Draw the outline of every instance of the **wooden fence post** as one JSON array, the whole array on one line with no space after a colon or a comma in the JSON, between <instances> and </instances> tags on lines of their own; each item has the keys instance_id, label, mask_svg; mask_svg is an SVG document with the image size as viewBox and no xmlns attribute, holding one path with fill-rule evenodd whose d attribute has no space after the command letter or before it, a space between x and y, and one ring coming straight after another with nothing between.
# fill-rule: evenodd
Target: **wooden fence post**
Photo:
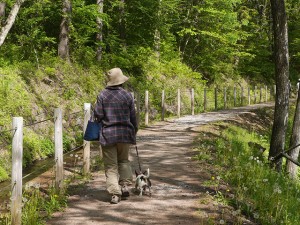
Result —
<instances>
[{"instance_id":1,"label":"wooden fence post","mask_svg":"<svg viewBox=\"0 0 300 225\"><path fill-rule=\"evenodd\" d=\"M268 102L268 88L266 84L265 87L265 102Z\"/></svg>"},{"instance_id":2,"label":"wooden fence post","mask_svg":"<svg viewBox=\"0 0 300 225\"><path fill-rule=\"evenodd\" d=\"M90 142L84 140L83 145L83 174L86 175L90 172ZM84 103L84 125L83 130L85 131L89 120L91 116L91 104L89 103Z\"/></svg>"},{"instance_id":3,"label":"wooden fence post","mask_svg":"<svg viewBox=\"0 0 300 225\"><path fill-rule=\"evenodd\" d=\"M137 119L137 123L139 126L140 122L140 94L141 93L137 92L136 105L136 109L137 113L136 111Z\"/></svg>"},{"instance_id":4,"label":"wooden fence post","mask_svg":"<svg viewBox=\"0 0 300 225\"><path fill-rule=\"evenodd\" d=\"M251 94L250 87L248 87L248 105L251 105Z\"/></svg>"},{"instance_id":5,"label":"wooden fence post","mask_svg":"<svg viewBox=\"0 0 300 225\"><path fill-rule=\"evenodd\" d=\"M218 107L217 96L217 88L216 86L214 91L215 93L214 92L215 98L215 109L216 111Z\"/></svg>"},{"instance_id":6,"label":"wooden fence post","mask_svg":"<svg viewBox=\"0 0 300 225\"><path fill-rule=\"evenodd\" d=\"M21 225L22 202L22 175L23 141L23 118L21 117L13 117L12 127L14 128L12 143L12 170L11 183L12 187L11 202L11 217L12 225Z\"/></svg>"},{"instance_id":7,"label":"wooden fence post","mask_svg":"<svg viewBox=\"0 0 300 225\"><path fill-rule=\"evenodd\" d=\"M191 114L194 115L194 103L195 105L194 96L194 88L192 88L191 91Z\"/></svg>"},{"instance_id":8,"label":"wooden fence post","mask_svg":"<svg viewBox=\"0 0 300 225\"><path fill-rule=\"evenodd\" d=\"M149 122L149 92L147 91L145 91L145 125L147 126Z\"/></svg>"},{"instance_id":9,"label":"wooden fence post","mask_svg":"<svg viewBox=\"0 0 300 225\"><path fill-rule=\"evenodd\" d=\"M227 107L227 89L228 88L224 87L224 109L228 108Z\"/></svg>"},{"instance_id":10,"label":"wooden fence post","mask_svg":"<svg viewBox=\"0 0 300 225\"><path fill-rule=\"evenodd\" d=\"M256 95L257 86L255 86L254 89L254 104L258 103L257 102Z\"/></svg>"},{"instance_id":11,"label":"wooden fence post","mask_svg":"<svg viewBox=\"0 0 300 225\"><path fill-rule=\"evenodd\" d=\"M234 86L234 107L236 107L236 86Z\"/></svg>"},{"instance_id":12,"label":"wooden fence post","mask_svg":"<svg viewBox=\"0 0 300 225\"><path fill-rule=\"evenodd\" d=\"M244 102L244 89L245 88L241 87L241 106L243 106Z\"/></svg>"},{"instance_id":13,"label":"wooden fence post","mask_svg":"<svg viewBox=\"0 0 300 225\"><path fill-rule=\"evenodd\" d=\"M161 120L164 121L165 109L165 92L166 91L162 90L162 94L161 105Z\"/></svg>"},{"instance_id":14,"label":"wooden fence post","mask_svg":"<svg viewBox=\"0 0 300 225\"><path fill-rule=\"evenodd\" d=\"M181 105L180 90L179 88L177 91L177 116L180 117L181 109L180 107Z\"/></svg>"},{"instance_id":15,"label":"wooden fence post","mask_svg":"<svg viewBox=\"0 0 300 225\"><path fill-rule=\"evenodd\" d=\"M60 108L56 108L54 113L55 127L54 137L55 141L55 187L57 191L61 191L62 190L64 186L63 181L64 177L63 164L63 141L62 122L62 111Z\"/></svg>"},{"instance_id":16,"label":"wooden fence post","mask_svg":"<svg viewBox=\"0 0 300 225\"><path fill-rule=\"evenodd\" d=\"M204 88L204 97L203 95L204 101L204 105L203 103L204 107L204 113L207 109L207 90L208 89Z\"/></svg>"},{"instance_id":17,"label":"wooden fence post","mask_svg":"<svg viewBox=\"0 0 300 225\"><path fill-rule=\"evenodd\" d=\"M262 103L262 87L260 87L260 99L259 103Z\"/></svg>"}]
</instances>

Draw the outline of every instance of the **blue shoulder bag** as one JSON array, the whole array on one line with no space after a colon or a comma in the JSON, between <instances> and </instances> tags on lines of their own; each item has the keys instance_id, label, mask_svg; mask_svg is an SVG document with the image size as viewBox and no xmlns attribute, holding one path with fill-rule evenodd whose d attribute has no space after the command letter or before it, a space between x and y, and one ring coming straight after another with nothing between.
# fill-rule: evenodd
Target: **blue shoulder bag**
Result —
<instances>
[{"instance_id":1,"label":"blue shoulder bag","mask_svg":"<svg viewBox=\"0 0 300 225\"><path fill-rule=\"evenodd\" d=\"M102 128L101 123L100 123L94 119L94 112L93 110L90 120L88 122L84 135L83 139L86 141L99 141L99 136Z\"/></svg>"}]
</instances>

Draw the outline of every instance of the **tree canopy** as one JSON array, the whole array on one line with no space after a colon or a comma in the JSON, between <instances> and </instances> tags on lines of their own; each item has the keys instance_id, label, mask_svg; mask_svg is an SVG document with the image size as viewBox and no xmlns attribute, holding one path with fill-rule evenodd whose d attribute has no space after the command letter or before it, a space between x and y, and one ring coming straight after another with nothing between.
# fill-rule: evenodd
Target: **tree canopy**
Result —
<instances>
[{"instance_id":1,"label":"tree canopy","mask_svg":"<svg viewBox=\"0 0 300 225\"><path fill-rule=\"evenodd\" d=\"M274 83L274 51L272 33L272 19L269 1L263 0L254 1L238 0L146 0L142 1L134 0L120 0L102 1L104 10L100 11L98 2L94 0L71 0L69 42L70 60L86 67L93 65L99 65L104 68L112 67L117 65L138 76L143 73L141 69L150 56L156 52L160 61L168 61L177 59L184 63L194 71L200 73L209 82L218 82L227 77L241 77L250 81L261 80ZM57 56L59 41L61 21L65 16L63 12L64 1L56 0L26 0L23 4L13 26L0 50L0 59L1 65L16 63L26 60L38 63L42 60ZM299 2L295 0L288 0L286 5L288 17L291 55L291 81L296 80L299 75L300 47L299 30L300 23ZM12 0L6 0L5 15L0 19L5 22L16 1ZM99 46L103 48L101 62L97 61L96 53ZM100 30L96 19L101 20L103 26ZM100 31L103 38L100 42L96 38Z\"/></svg>"}]
</instances>

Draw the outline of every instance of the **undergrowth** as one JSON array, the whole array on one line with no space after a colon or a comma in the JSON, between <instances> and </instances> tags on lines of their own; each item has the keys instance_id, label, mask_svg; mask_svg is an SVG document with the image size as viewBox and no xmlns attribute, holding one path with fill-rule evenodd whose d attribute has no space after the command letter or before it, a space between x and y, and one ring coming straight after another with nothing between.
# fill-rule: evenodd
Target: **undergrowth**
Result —
<instances>
[{"instance_id":1,"label":"undergrowth","mask_svg":"<svg viewBox=\"0 0 300 225\"><path fill-rule=\"evenodd\" d=\"M300 205L300 185L295 181L290 180L284 173L278 173L270 169L267 158L269 146L269 134L261 135L254 131L249 131L246 129L227 123L222 123L214 126L219 126L223 127L220 137L216 135L207 137L202 136L198 149L199 153L196 158L201 161L205 161L212 164L215 164L218 169L218 179L221 178L233 188L233 195L227 195L227 204L231 205L237 210L258 223L267 225L279 224L292 225L299 224L300 216L298 212Z\"/></svg>"}]
</instances>

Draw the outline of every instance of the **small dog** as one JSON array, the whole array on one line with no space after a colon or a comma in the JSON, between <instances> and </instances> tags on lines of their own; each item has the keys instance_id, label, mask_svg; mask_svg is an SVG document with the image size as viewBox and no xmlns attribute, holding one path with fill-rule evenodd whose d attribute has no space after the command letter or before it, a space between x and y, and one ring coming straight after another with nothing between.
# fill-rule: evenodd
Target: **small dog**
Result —
<instances>
[{"instance_id":1,"label":"small dog","mask_svg":"<svg viewBox=\"0 0 300 225\"><path fill-rule=\"evenodd\" d=\"M136 178L135 189L140 192L139 195L140 196L142 196L144 190L145 193L147 187L149 191L149 195L151 196L151 182L149 176L150 178L150 172L149 167L146 172L145 170L142 174L141 170L140 172L135 171L136 175Z\"/></svg>"}]
</instances>

